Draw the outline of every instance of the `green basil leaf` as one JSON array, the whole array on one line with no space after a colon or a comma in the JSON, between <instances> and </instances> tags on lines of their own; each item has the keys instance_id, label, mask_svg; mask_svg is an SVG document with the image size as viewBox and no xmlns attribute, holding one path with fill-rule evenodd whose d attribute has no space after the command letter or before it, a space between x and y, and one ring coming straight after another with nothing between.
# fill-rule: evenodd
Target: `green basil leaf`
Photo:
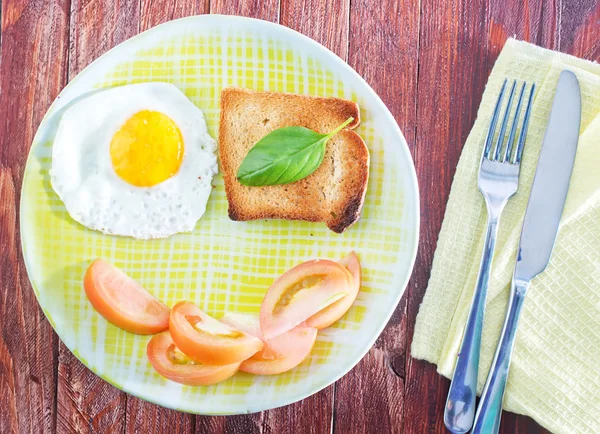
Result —
<instances>
[{"instance_id":1,"label":"green basil leaf","mask_svg":"<svg viewBox=\"0 0 600 434\"><path fill-rule=\"evenodd\" d=\"M237 177L240 183L249 186L259 186L288 184L307 177L315 171L323 161L327 141L352 121L354 118L350 118L329 134L321 134L304 127L295 126L285 127L272 131L260 140L251 148L237 172Z\"/></svg>"}]
</instances>

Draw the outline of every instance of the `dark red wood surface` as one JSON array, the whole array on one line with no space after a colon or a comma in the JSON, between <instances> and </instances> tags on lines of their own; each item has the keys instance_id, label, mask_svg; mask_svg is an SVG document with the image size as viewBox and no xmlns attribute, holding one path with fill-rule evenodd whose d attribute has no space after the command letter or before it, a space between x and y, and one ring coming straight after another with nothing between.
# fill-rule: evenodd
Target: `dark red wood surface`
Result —
<instances>
[{"instance_id":1,"label":"dark red wood surface","mask_svg":"<svg viewBox=\"0 0 600 434\"><path fill-rule=\"evenodd\" d=\"M507 37L512 35L543 46L598 61L600 57L600 4L595 0L201 0L1 0L0 71L0 363L0 433L58 432L197 433L439 433L445 432L442 414L449 381L436 374L435 366L410 358L410 345L418 307L425 290L453 176L462 147L474 120L487 77ZM91 373L62 344L42 314L29 283L21 257L18 224L20 187L29 146L44 112L67 82L99 55L137 33L171 19L202 13L238 14L278 22L310 36L332 50L361 74L389 107L403 131L414 158L421 192L421 228L419 252L411 281L392 319L371 351L350 373L333 385L297 404L261 413L228 417L201 417L164 409L123 393ZM529 418L504 413L501 429L502 433L540 433L545 431Z\"/></svg>"}]
</instances>

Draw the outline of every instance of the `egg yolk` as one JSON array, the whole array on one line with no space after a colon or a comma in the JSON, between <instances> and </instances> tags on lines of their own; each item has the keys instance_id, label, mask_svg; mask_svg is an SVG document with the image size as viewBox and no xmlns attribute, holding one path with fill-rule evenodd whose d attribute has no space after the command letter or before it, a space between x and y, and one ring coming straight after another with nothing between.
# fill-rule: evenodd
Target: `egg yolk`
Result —
<instances>
[{"instance_id":1,"label":"egg yolk","mask_svg":"<svg viewBox=\"0 0 600 434\"><path fill-rule=\"evenodd\" d=\"M177 173L182 162L184 151L183 139L179 129L172 119L160 112L145 110L137 113L130 117L114 135L110 144L110 152L113 168L120 178L132 185L140 187L149 187L161 183Z\"/></svg>"}]
</instances>

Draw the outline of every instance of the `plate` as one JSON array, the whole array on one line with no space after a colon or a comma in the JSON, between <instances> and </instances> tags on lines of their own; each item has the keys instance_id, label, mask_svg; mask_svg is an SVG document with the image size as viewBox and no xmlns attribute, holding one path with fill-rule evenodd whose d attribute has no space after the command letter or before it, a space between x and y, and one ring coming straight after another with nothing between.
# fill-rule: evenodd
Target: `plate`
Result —
<instances>
[{"instance_id":1,"label":"plate","mask_svg":"<svg viewBox=\"0 0 600 434\"><path fill-rule=\"evenodd\" d=\"M163 24L122 43L92 63L68 84L51 106L36 134L25 170L21 201L21 234L24 259L33 288L44 313L68 349L92 371L115 386L135 396L166 407L199 414L236 414L260 411L292 403L321 390L348 372L368 351L388 321L404 291L413 266L418 241L419 207L417 183L413 163L402 133L386 107L370 87L346 63L319 44L290 29L264 21L230 16L207 15L181 19ZM167 239L145 241L105 235L83 227L70 218L64 206L51 187L49 175L53 139L62 114L69 105L99 89L143 81L167 81L177 86L204 112L213 138L218 136L219 95L222 87L235 86L261 90L283 91L351 99L360 103L362 123L357 132L364 138L371 153L370 180L361 220L342 235L332 233L323 224L277 220L233 223L227 216L227 204L222 177L217 175L206 213L191 233L175 235ZM321 332L310 357L294 370L275 376L257 376L241 373L222 383L206 387L184 386L161 378L148 363L145 350L149 337L130 334L118 329L94 311L83 292L82 281L86 268L98 256L120 267L168 305L187 299L217 318L229 311L257 313L264 293L276 277L298 263L313 258L339 259L353 249L359 254L364 270L364 285L354 306L336 325Z\"/></svg>"}]
</instances>

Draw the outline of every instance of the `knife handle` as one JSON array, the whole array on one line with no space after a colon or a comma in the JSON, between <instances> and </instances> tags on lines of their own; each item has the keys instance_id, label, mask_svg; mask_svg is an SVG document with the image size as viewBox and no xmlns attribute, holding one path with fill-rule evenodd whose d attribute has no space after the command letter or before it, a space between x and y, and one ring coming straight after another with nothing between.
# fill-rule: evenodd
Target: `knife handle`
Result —
<instances>
[{"instance_id":1,"label":"knife handle","mask_svg":"<svg viewBox=\"0 0 600 434\"><path fill-rule=\"evenodd\" d=\"M444 422L449 431L455 434L466 433L472 427L475 410L480 349L486 298L497 234L499 221L498 216L499 212L490 211L487 223L487 229L481 262L473 297L456 363L446 403L444 415Z\"/></svg>"},{"instance_id":2,"label":"knife handle","mask_svg":"<svg viewBox=\"0 0 600 434\"><path fill-rule=\"evenodd\" d=\"M502 403L506 385L511 357L517 330L518 322L529 282L513 280L507 313L492 365L486 381L475 417L472 434L491 434L498 433L501 419Z\"/></svg>"}]
</instances>

